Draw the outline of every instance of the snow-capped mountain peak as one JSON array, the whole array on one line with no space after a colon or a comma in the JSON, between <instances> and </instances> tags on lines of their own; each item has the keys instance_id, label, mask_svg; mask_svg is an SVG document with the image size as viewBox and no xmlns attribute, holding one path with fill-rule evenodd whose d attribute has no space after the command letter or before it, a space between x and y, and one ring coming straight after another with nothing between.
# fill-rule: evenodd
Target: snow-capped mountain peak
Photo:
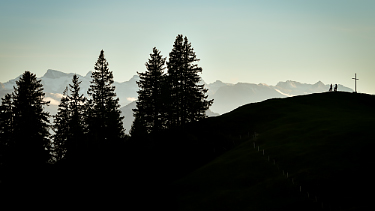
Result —
<instances>
[{"instance_id":1,"label":"snow-capped mountain peak","mask_svg":"<svg viewBox=\"0 0 375 211\"><path fill-rule=\"evenodd\" d=\"M64 73L60 71L49 69L48 69L46 73L42 76L42 78L46 78L55 79L63 77L68 77L66 76L72 75L72 73L70 74Z\"/></svg>"},{"instance_id":2,"label":"snow-capped mountain peak","mask_svg":"<svg viewBox=\"0 0 375 211\"><path fill-rule=\"evenodd\" d=\"M323 83L324 82L318 81L317 83L313 84L313 86L312 87L316 89L323 88L324 88L324 89L328 86Z\"/></svg>"},{"instance_id":3,"label":"snow-capped mountain peak","mask_svg":"<svg viewBox=\"0 0 375 211\"><path fill-rule=\"evenodd\" d=\"M127 82L134 83L135 83L135 82L140 80L140 79L139 75L133 75L133 77Z\"/></svg>"},{"instance_id":4,"label":"snow-capped mountain peak","mask_svg":"<svg viewBox=\"0 0 375 211\"><path fill-rule=\"evenodd\" d=\"M90 71L83 77L88 78L90 79L93 71Z\"/></svg>"},{"instance_id":5,"label":"snow-capped mountain peak","mask_svg":"<svg viewBox=\"0 0 375 211\"><path fill-rule=\"evenodd\" d=\"M208 99L214 99L214 103L209 109L220 114L228 112L242 105L261 101L272 98L280 98L313 93L324 92L328 91L329 86L320 81L314 84L309 84L288 80L284 82L279 82L276 86L268 85L264 83L255 84L251 83L236 83L238 84L225 83L217 79L214 83L205 84L208 89ZM72 84L73 73L65 73L55 70L50 69L40 78L43 85L46 100L52 102L47 108L51 114L57 113L57 106L61 99L61 95L67 85ZM130 80L121 83L114 81L115 91L121 106L125 106L134 101L138 96L137 92L139 88L135 81L139 81L139 75L134 75ZM80 85L81 93L87 96L87 91L90 86L92 71L89 71L84 77L79 75L79 81L83 81ZM20 76L14 79L0 85L0 97L12 92L17 80L19 80ZM133 119L132 111L128 105L125 110L129 108L130 110L123 113L124 117L124 125L127 125L126 130L128 132ZM352 92L353 90L338 84L338 90Z\"/></svg>"}]
</instances>

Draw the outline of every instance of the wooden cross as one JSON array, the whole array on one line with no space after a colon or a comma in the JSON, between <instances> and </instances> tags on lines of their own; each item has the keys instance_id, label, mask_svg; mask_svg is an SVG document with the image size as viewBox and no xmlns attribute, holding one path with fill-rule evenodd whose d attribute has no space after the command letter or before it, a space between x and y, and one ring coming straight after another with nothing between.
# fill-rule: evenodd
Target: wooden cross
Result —
<instances>
[{"instance_id":1,"label":"wooden cross","mask_svg":"<svg viewBox=\"0 0 375 211\"><path fill-rule=\"evenodd\" d=\"M355 77L351 79L354 79L355 81L355 93L357 93L356 85L356 81L360 79L358 79L356 78L356 74L355 72Z\"/></svg>"}]
</instances>

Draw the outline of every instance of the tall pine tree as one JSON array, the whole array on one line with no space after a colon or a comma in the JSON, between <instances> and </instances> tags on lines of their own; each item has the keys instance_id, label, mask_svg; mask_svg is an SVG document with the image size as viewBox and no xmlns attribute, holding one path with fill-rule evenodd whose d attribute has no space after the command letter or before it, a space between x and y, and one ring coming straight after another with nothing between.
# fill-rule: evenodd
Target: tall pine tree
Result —
<instances>
[{"instance_id":1,"label":"tall pine tree","mask_svg":"<svg viewBox=\"0 0 375 211\"><path fill-rule=\"evenodd\" d=\"M24 163L42 164L48 161L50 157L49 150L50 146L49 119L49 113L44 111L42 108L50 103L43 101L45 95L43 92L43 88L40 80L37 80L36 75L26 71L16 83L17 84L12 95L13 101L13 128L12 143L10 146L11 150L11 160L19 164Z\"/></svg>"},{"instance_id":2,"label":"tall pine tree","mask_svg":"<svg viewBox=\"0 0 375 211\"><path fill-rule=\"evenodd\" d=\"M86 147L85 141L86 143L85 135L86 127L85 106L86 98L80 92L80 87L81 81L79 81L79 77L75 74L73 76L72 82L69 86L70 95L68 95L69 107L70 113L70 117L68 125L70 129L70 134L68 144L68 148L67 155L72 157L76 157L82 155Z\"/></svg>"},{"instance_id":3,"label":"tall pine tree","mask_svg":"<svg viewBox=\"0 0 375 211\"><path fill-rule=\"evenodd\" d=\"M9 152L9 146L12 144L13 138L12 139L13 133L13 102L11 94L6 94L4 98L2 98L2 103L0 107L0 160L1 158L0 163L4 162L4 160L7 155L8 150Z\"/></svg>"},{"instance_id":4,"label":"tall pine tree","mask_svg":"<svg viewBox=\"0 0 375 211\"><path fill-rule=\"evenodd\" d=\"M173 48L169 55L169 60L166 62L167 66L167 72L168 74L166 79L168 96L167 103L167 110L169 110L167 115L168 123L168 128L175 127L181 125L181 113L182 103L181 99L183 95L182 84L183 51L183 35L178 35L174 43Z\"/></svg>"},{"instance_id":5,"label":"tall pine tree","mask_svg":"<svg viewBox=\"0 0 375 211\"><path fill-rule=\"evenodd\" d=\"M56 115L54 117L54 124L53 128L55 133L52 137L53 141L53 156L55 161L58 161L64 158L66 154L67 150L68 139L70 131L69 122L70 115L68 97L67 98L68 87L66 87L65 91L64 89L63 95L58 106L58 111Z\"/></svg>"},{"instance_id":6,"label":"tall pine tree","mask_svg":"<svg viewBox=\"0 0 375 211\"><path fill-rule=\"evenodd\" d=\"M168 72L167 81L169 88L169 93L170 97L168 103L170 106L168 107L169 113L168 119L170 127L181 126L183 128L186 123L199 120L206 117L205 111L213 104L213 100L206 100L208 96L206 94L208 90L204 88L204 85L200 84L200 76L197 74L202 72L202 68L195 63L199 61L196 57L194 50L188 40L186 36L183 39L183 35L178 35L174 43L173 48L169 55L169 60L167 63Z\"/></svg>"},{"instance_id":7,"label":"tall pine tree","mask_svg":"<svg viewBox=\"0 0 375 211\"><path fill-rule=\"evenodd\" d=\"M133 110L135 119L131 130L131 134L134 138L138 134L144 133L147 134L160 131L165 127L165 114L163 94L163 83L165 78L163 70L165 69L165 62L166 58L163 58L159 51L154 46L153 53L149 55L151 57L145 65L147 70L146 72L142 73L137 72L141 80L137 82L139 88L138 95L138 99L136 103L137 108Z\"/></svg>"},{"instance_id":8,"label":"tall pine tree","mask_svg":"<svg viewBox=\"0 0 375 211\"><path fill-rule=\"evenodd\" d=\"M184 39L183 50L183 56L184 60L183 64L183 70L184 74L183 81L184 86L183 87L185 95L183 98L183 109L182 114L184 119L183 124L189 122L196 121L207 117L206 112L212 104L214 100L206 100L208 96L206 94L208 91L208 89L204 88L204 84L199 84L201 81L201 77L197 74L202 73L202 68L198 66L195 62L199 62L201 60L196 58L196 55L193 48L191 47L191 43L189 43L186 35Z\"/></svg>"},{"instance_id":9,"label":"tall pine tree","mask_svg":"<svg viewBox=\"0 0 375 211\"><path fill-rule=\"evenodd\" d=\"M65 157L72 159L76 158L82 154L84 150L85 134L84 135L85 127L85 106L84 104L86 99L83 95L79 93L80 89L80 83L78 76L73 74L72 84L69 84L69 90L68 87L63 91L63 96L59 105L58 112L55 117L54 122L55 135L53 136L54 142L54 150L57 161Z\"/></svg>"},{"instance_id":10,"label":"tall pine tree","mask_svg":"<svg viewBox=\"0 0 375 211\"><path fill-rule=\"evenodd\" d=\"M116 98L113 76L112 72L109 71L108 64L104 56L104 51L102 50L96 63L94 68L95 70L92 74L92 79L90 87L87 93L90 97L88 104L88 130L90 141L92 141L96 149L110 150L114 148L124 136L124 131L122 119L119 102L119 98Z\"/></svg>"}]
</instances>

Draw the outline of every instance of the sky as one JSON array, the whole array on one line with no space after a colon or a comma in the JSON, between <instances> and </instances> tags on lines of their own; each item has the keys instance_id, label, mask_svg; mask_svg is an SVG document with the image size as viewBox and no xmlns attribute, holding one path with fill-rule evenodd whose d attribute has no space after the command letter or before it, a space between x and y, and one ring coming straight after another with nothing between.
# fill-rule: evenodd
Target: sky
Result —
<instances>
[{"instance_id":1,"label":"sky","mask_svg":"<svg viewBox=\"0 0 375 211\"><path fill-rule=\"evenodd\" d=\"M192 0L188 1L170 0L147 1L141 0L123 1L37 0L30 1L10 0L0 0L0 82L4 83L19 76L27 70L41 77L49 69L85 75L88 71L92 71L102 48L116 82L128 81L135 74L146 71L145 64L155 46L165 58L171 51L176 37L179 33L187 37L199 59L198 66L204 68L201 77L205 82L210 83L219 80L230 83L242 82L275 85L280 81L292 80L304 83L314 83L321 81L326 84L341 84L354 89L354 73L359 78L357 85L358 92L375 94L375 0L264 0L260 1L246 0L241 1L237 0L222 1L218 0Z\"/></svg>"}]
</instances>

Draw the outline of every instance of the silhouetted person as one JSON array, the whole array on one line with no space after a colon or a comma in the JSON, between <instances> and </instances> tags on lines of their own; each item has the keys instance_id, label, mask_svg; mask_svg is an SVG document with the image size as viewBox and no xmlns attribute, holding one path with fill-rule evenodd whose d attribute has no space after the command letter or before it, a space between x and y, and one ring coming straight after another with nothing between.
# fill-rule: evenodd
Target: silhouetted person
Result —
<instances>
[{"instance_id":1,"label":"silhouetted person","mask_svg":"<svg viewBox=\"0 0 375 211\"><path fill-rule=\"evenodd\" d=\"M332 90L332 85L331 83L329 90L330 93Z\"/></svg>"},{"instance_id":2,"label":"silhouetted person","mask_svg":"<svg viewBox=\"0 0 375 211\"><path fill-rule=\"evenodd\" d=\"M335 84L334 91L337 92L337 84Z\"/></svg>"}]
</instances>

